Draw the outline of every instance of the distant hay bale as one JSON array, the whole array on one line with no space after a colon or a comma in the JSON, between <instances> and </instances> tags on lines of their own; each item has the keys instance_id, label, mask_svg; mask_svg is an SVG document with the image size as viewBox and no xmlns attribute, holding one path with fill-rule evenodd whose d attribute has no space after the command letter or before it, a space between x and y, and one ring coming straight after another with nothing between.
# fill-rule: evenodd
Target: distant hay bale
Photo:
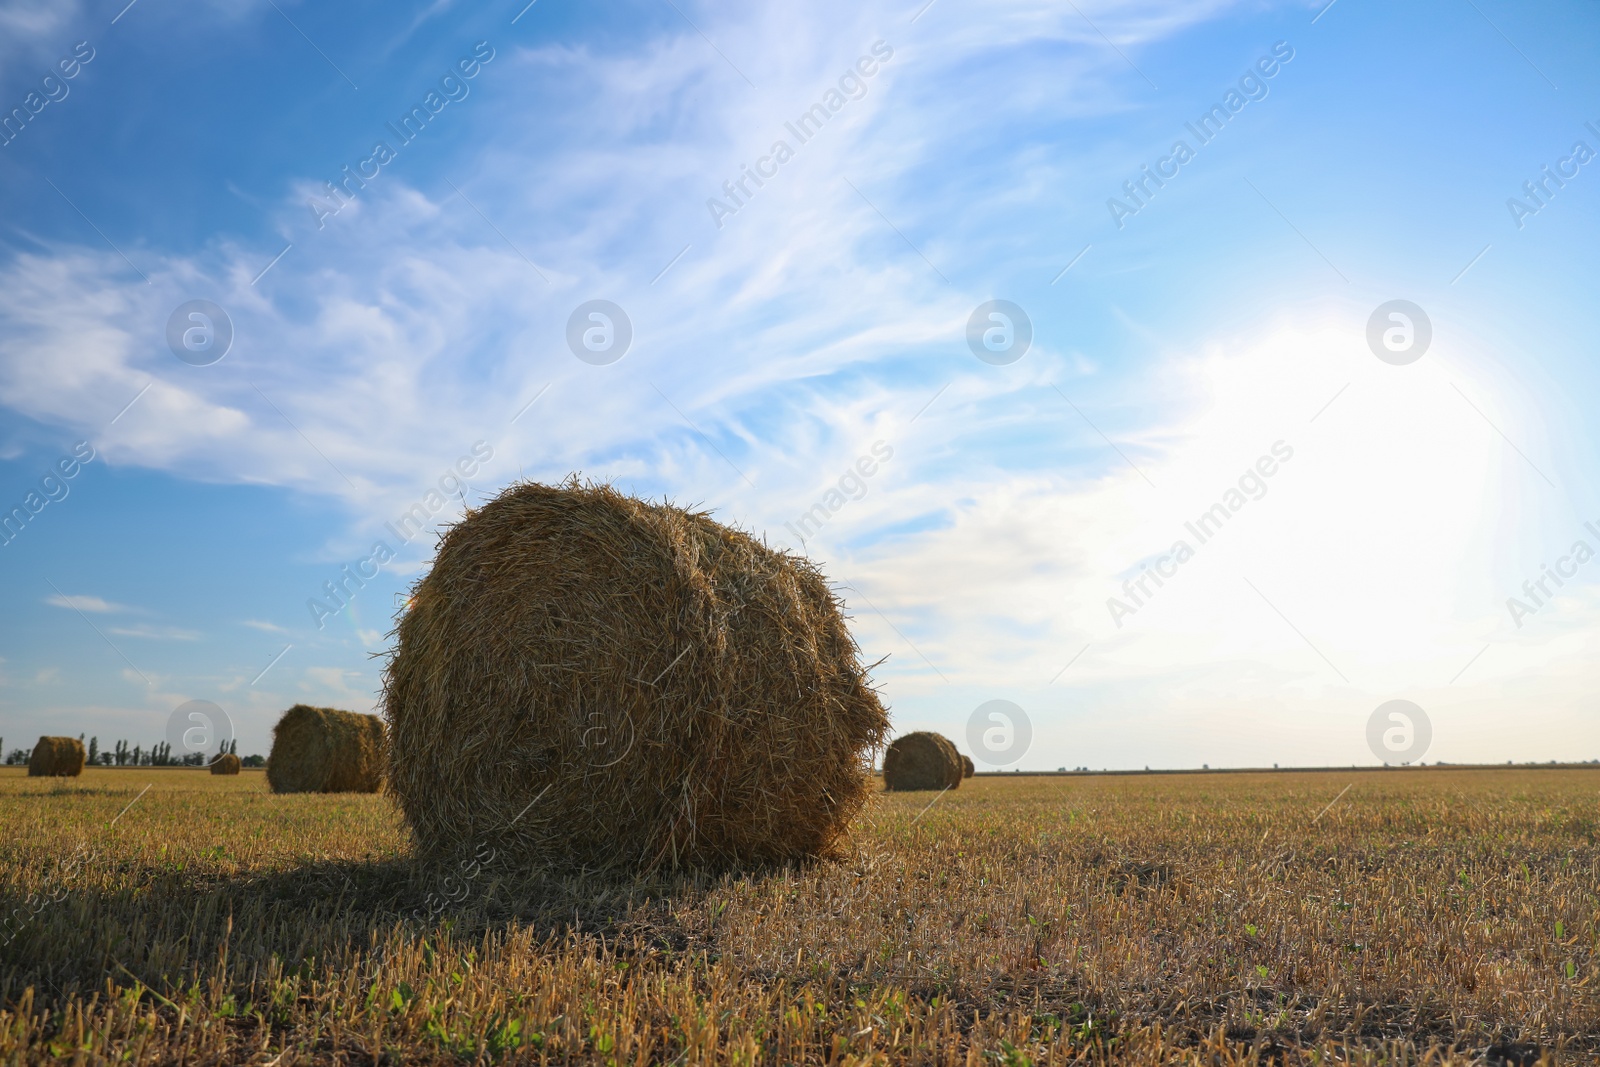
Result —
<instances>
[{"instance_id":1,"label":"distant hay bale","mask_svg":"<svg viewBox=\"0 0 1600 1067\"><path fill-rule=\"evenodd\" d=\"M887 714L867 678L836 598L814 566L694 512L572 480L561 486L517 483L443 535L432 570L415 585L385 677L390 782L423 855L439 855L472 840L545 868L611 871L727 867L837 854L848 825L870 796L870 756L887 731Z\"/></svg>"},{"instance_id":2,"label":"distant hay bale","mask_svg":"<svg viewBox=\"0 0 1600 1067\"><path fill-rule=\"evenodd\" d=\"M883 772L886 790L893 791L933 790L959 787L963 777L962 757L952 742L939 733L918 731L898 737L890 745L884 757Z\"/></svg>"},{"instance_id":3,"label":"distant hay bale","mask_svg":"<svg viewBox=\"0 0 1600 1067\"><path fill-rule=\"evenodd\" d=\"M961 754L961 758L963 769L963 778L969 778L975 774L975 766L973 761L969 755Z\"/></svg>"},{"instance_id":4,"label":"distant hay bale","mask_svg":"<svg viewBox=\"0 0 1600 1067\"><path fill-rule=\"evenodd\" d=\"M298 704L286 711L273 730L273 741L267 765L267 780L274 793L317 792L378 792L382 781L384 728L378 716Z\"/></svg>"},{"instance_id":5,"label":"distant hay bale","mask_svg":"<svg viewBox=\"0 0 1600 1067\"><path fill-rule=\"evenodd\" d=\"M28 767L28 776L78 776L82 774L86 760L85 747L79 739L71 737L41 736L31 755Z\"/></svg>"},{"instance_id":6,"label":"distant hay bale","mask_svg":"<svg viewBox=\"0 0 1600 1067\"><path fill-rule=\"evenodd\" d=\"M209 764L210 773L214 775L239 775L241 767L241 759L233 753L223 753Z\"/></svg>"}]
</instances>

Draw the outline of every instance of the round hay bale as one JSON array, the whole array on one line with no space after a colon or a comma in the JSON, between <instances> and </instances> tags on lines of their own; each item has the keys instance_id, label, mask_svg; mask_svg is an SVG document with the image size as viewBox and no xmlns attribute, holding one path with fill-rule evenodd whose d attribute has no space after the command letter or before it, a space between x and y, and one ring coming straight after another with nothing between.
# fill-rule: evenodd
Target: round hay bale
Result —
<instances>
[{"instance_id":1,"label":"round hay bale","mask_svg":"<svg viewBox=\"0 0 1600 1067\"><path fill-rule=\"evenodd\" d=\"M78 776L82 774L86 760L85 747L79 739L71 737L41 736L31 755L28 767L28 776Z\"/></svg>"},{"instance_id":2,"label":"round hay bale","mask_svg":"<svg viewBox=\"0 0 1600 1067\"><path fill-rule=\"evenodd\" d=\"M572 480L560 487L520 482L442 536L432 570L415 585L385 677L390 781L422 855L438 855L473 839L547 869L633 870L729 867L838 853L846 828L870 795L870 756L887 731L887 714L867 679L837 600L815 567L697 513Z\"/></svg>"},{"instance_id":3,"label":"round hay bale","mask_svg":"<svg viewBox=\"0 0 1600 1067\"><path fill-rule=\"evenodd\" d=\"M211 775L239 775L241 767L241 759L233 753L224 753L212 761L209 767Z\"/></svg>"},{"instance_id":4,"label":"round hay bale","mask_svg":"<svg viewBox=\"0 0 1600 1067\"><path fill-rule=\"evenodd\" d=\"M315 792L378 792L382 781L384 727L378 716L298 704L286 711L274 728L267 768L268 785L274 793Z\"/></svg>"},{"instance_id":5,"label":"round hay bale","mask_svg":"<svg viewBox=\"0 0 1600 1067\"><path fill-rule=\"evenodd\" d=\"M958 788L964 775L961 756L951 741L939 733L919 731L897 737L889 747L884 757L883 772L886 790L904 791Z\"/></svg>"},{"instance_id":6,"label":"round hay bale","mask_svg":"<svg viewBox=\"0 0 1600 1067\"><path fill-rule=\"evenodd\" d=\"M961 754L961 759L963 770L963 778L971 778L975 773L975 766L973 761L969 755Z\"/></svg>"}]
</instances>

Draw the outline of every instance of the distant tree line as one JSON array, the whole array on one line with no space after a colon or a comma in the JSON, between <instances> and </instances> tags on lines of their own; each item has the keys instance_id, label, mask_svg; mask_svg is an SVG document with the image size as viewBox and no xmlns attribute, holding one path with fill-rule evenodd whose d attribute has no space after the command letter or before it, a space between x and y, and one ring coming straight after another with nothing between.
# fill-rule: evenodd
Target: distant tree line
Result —
<instances>
[{"instance_id":1,"label":"distant tree line","mask_svg":"<svg viewBox=\"0 0 1600 1067\"><path fill-rule=\"evenodd\" d=\"M172 756L170 743L159 742L147 748L135 745L130 747L126 740L117 740L113 749L100 750L97 736L87 740L87 765L107 766L205 766L226 752L237 755L237 739L222 743L217 754L208 757L205 753L191 753L176 758ZM32 755L29 750L18 748L7 753L3 762L7 765L26 765ZM241 765L247 767L263 767L266 762L265 757L254 754L241 758ZM4 751L3 738L0 738L0 751ZM79 741L83 740L85 735L79 734Z\"/></svg>"}]
</instances>

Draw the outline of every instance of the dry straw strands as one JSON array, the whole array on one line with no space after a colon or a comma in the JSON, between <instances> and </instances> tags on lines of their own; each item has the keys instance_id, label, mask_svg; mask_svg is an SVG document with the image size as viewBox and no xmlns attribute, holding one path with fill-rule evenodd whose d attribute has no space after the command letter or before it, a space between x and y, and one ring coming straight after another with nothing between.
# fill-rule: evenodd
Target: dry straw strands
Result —
<instances>
[{"instance_id":1,"label":"dry straw strands","mask_svg":"<svg viewBox=\"0 0 1600 1067\"><path fill-rule=\"evenodd\" d=\"M887 714L867 680L836 598L814 566L693 512L572 480L559 487L521 482L444 534L432 569L415 587L385 677L391 782L422 854L439 854L472 839L547 868L616 870L743 865L834 853L870 792L869 758L887 731Z\"/></svg>"},{"instance_id":2,"label":"dry straw strands","mask_svg":"<svg viewBox=\"0 0 1600 1067\"><path fill-rule=\"evenodd\" d=\"M377 716L298 704L286 711L275 727L266 778L273 793L308 792L378 792L382 781L383 759L383 723Z\"/></svg>"},{"instance_id":3,"label":"dry straw strands","mask_svg":"<svg viewBox=\"0 0 1600 1067\"><path fill-rule=\"evenodd\" d=\"M82 774L86 759L84 745L79 739L70 737L41 736L32 753L28 767L28 776L78 776Z\"/></svg>"},{"instance_id":4,"label":"dry straw strands","mask_svg":"<svg viewBox=\"0 0 1600 1067\"><path fill-rule=\"evenodd\" d=\"M209 764L210 773L214 775L236 775L240 773L241 767L241 759L233 753L223 753Z\"/></svg>"},{"instance_id":5,"label":"dry straw strands","mask_svg":"<svg viewBox=\"0 0 1600 1067\"><path fill-rule=\"evenodd\" d=\"M885 754L883 768L886 789L893 791L930 790L960 787L963 777L962 757L951 741L938 733L918 731L896 738Z\"/></svg>"}]
</instances>

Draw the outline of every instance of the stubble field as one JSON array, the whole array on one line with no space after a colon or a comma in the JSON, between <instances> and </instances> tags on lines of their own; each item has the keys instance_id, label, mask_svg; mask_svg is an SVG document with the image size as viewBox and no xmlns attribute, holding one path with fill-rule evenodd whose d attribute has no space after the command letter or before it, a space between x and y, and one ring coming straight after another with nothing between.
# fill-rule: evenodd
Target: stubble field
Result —
<instances>
[{"instance_id":1,"label":"stubble field","mask_svg":"<svg viewBox=\"0 0 1600 1067\"><path fill-rule=\"evenodd\" d=\"M1333 1062L1588 1063L1600 1058L1600 769L1416 770L1240 774L975 778L948 794L880 794L859 822L848 860L801 868L629 882L542 878L509 868L488 843L467 842L451 870L412 864L402 822L386 796L271 796L259 771L230 778L172 769L89 770L79 779L30 779L8 768L0 779L0 1056L7 1062L253 1063L986 1064Z\"/></svg>"}]
</instances>

